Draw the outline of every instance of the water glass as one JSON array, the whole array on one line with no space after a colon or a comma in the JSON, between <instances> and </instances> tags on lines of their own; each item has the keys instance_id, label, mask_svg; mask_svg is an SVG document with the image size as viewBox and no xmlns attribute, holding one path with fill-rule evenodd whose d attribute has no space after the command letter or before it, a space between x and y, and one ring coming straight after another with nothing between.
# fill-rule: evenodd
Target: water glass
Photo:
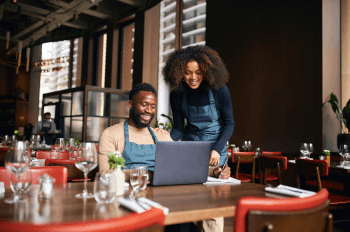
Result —
<instances>
[{"instance_id":1,"label":"water glass","mask_svg":"<svg viewBox=\"0 0 350 232\"><path fill-rule=\"evenodd\" d=\"M344 166L344 162L345 156L349 153L348 146L345 144L340 144L339 149L339 153L341 157L341 166Z\"/></svg>"},{"instance_id":2,"label":"water glass","mask_svg":"<svg viewBox=\"0 0 350 232\"><path fill-rule=\"evenodd\" d=\"M302 143L300 148L300 152L301 152L300 158L305 159L309 158L308 157L309 149L309 144L305 143Z\"/></svg>"},{"instance_id":3,"label":"water glass","mask_svg":"<svg viewBox=\"0 0 350 232\"><path fill-rule=\"evenodd\" d=\"M10 184L12 191L17 193L18 194L25 194L29 192L32 181L32 177L31 170L30 168L26 170L19 175L18 180L13 172L11 175Z\"/></svg>"},{"instance_id":4,"label":"water glass","mask_svg":"<svg viewBox=\"0 0 350 232\"><path fill-rule=\"evenodd\" d=\"M115 183L112 183L113 178L112 180L111 175L113 174L105 173L107 174L101 173L97 173L95 177L94 186L94 197L96 201L100 204L104 204L113 202L116 196L116 187Z\"/></svg>"},{"instance_id":5,"label":"water glass","mask_svg":"<svg viewBox=\"0 0 350 232\"><path fill-rule=\"evenodd\" d=\"M248 141L244 141L242 144L242 149L243 147L244 151L248 151L246 150L248 147Z\"/></svg>"},{"instance_id":6,"label":"water glass","mask_svg":"<svg viewBox=\"0 0 350 232\"><path fill-rule=\"evenodd\" d=\"M68 138L66 142L66 146L65 148L69 153L69 159L75 160L73 159L75 159L72 155L72 153L74 150L76 146L75 139L73 138Z\"/></svg>"},{"instance_id":7,"label":"water glass","mask_svg":"<svg viewBox=\"0 0 350 232\"><path fill-rule=\"evenodd\" d=\"M4 146L8 146L10 144L10 140L8 135L5 135L3 139L2 143Z\"/></svg>"},{"instance_id":8,"label":"water glass","mask_svg":"<svg viewBox=\"0 0 350 232\"><path fill-rule=\"evenodd\" d=\"M60 153L59 152L55 150L51 150L50 153L50 159L60 159Z\"/></svg>"},{"instance_id":9,"label":"water glass","mask_svg":"<svg viewBox=\"0 0 350 232\"><path fill-rule=\"evenodd\" d=\"M133 166L131 172L130 179L130 183L134 190L141 189L143 190L144 189L147 187L147 183L149 178L148 174L148 170L147 166Z\"/></svg>"}]
</instances>

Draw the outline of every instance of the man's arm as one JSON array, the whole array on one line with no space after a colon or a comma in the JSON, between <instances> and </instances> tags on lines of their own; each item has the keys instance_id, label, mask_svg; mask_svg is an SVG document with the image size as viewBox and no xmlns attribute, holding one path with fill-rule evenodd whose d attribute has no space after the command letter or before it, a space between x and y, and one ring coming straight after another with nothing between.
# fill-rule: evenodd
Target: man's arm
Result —
<instances>
[{"instance_id":1,"label":"man's arm","mask_svg":"<svg viewBox=\"0 0 350 232\"><path fill-rule=\"evenodd\" d=\"M112 171L113 170L113 166L111 170L110 168L110 164L109 166L108 161L109 157L107 156L107 152L112 152L116 151L116 145L114 140L113 137L108 129L107 129L105 130L104 130L100 138L99 143L99 171L104 173L108 173Z\"/></svg>"},{"instance_id":2,"label":"man's arm","mask_svg":"<svg viewBox=\"0 0 350 232\"><path fill-rule=\"evenodd\" d=\"M32 131L32 134L36 135L40 135L38 134L42 135L45 133L41 132L41 127L40 126L41 122L36 122Z\"/></svg>"}]
</instances>

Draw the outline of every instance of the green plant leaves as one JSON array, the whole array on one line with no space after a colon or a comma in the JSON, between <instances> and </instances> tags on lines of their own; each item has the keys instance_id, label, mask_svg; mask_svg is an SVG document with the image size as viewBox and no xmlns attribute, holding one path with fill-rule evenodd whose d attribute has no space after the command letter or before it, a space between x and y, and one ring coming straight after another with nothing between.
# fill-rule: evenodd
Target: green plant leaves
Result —
<instances>
[{"instance_id":1,"label":"green plant leaves","mask_svg":"<svg viewBox=\"0 0 350 232\"><path fill-rule=\"evenodd\" d=\"M122 165L120 166L124 167L126 166L124 165L125 159L121 156L117 157L114 153L110 152L107 152L107 156L109 157L108 163L110 164L110 169L111 169L113 165L115 169L116 169L118 165Z\"/></svg>"}]
</instances>

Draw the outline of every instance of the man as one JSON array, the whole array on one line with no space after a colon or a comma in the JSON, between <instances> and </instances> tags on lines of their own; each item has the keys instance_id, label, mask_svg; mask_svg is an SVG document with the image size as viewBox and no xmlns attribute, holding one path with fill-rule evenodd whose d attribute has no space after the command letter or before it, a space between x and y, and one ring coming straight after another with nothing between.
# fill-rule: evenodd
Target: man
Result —
<instances>
[{"instance_id":1,"label":"man","mask_svg":"<svg viewBox=\"0 0 350 232\"><path fill-rule=\"evenodd\" d=\"M154 171L154 166L156 146L156 141L173 141L168 133L150 128L149 126L156 113L157 97L156 91L153 86L147 83L141 83L134 86L130 92L129 97L129 117L125 122L117 124L104 130L100 138L99 145L99 172L108 172L113 171L109 169L107 152L112 152L119 151L125 160L125 166L129 169L134 165L143 166L147 166L150 171ZM202 224L206 231L223 231L223 218L218 219L207 220ZM221 171L221 168L210 168L209 174L218 176ZM230 174L228 166L222 173L222 178L228 178ZM129 180L130 174L128 170L124 170L126 178L126 180Z\"/></svg>"},{"instance_id":2,"label":"man","mask_svg":"<svg viewBox=\"0 0 350 232\"><path fill-rule=\"evenodd\" d=\"M37 135L41 135L43 139L44 139L46 144L51 145L53 144L52 137L53 139L52 135L48 134L49 131L54 131L56 130L56 126L54 122L49 120L51 120L51 113L47 112L45 113L44 114L44 118L42 121L36 122L33 129L32 134Z\"/></svg>"}]
</instances>

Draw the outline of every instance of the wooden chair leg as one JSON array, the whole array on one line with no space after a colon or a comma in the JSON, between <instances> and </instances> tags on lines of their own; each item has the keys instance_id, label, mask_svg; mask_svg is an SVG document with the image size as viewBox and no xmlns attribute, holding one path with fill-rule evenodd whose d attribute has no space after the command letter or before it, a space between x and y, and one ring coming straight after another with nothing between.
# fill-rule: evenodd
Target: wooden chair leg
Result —
<instances>
[{"instance_id":1,"label":"wooden chair leg","mask_svg":"<svg viewBox=\"0 0 350 232\"><path fill-rule=\"evenodd\" d=\"M279 184L282 184L281 174L280 167L280 163L277 163L277 171Z\"/></svg>"},{"instance_id":2,"label":"wooden chair leg","mask_svg":"<svg viewBox=\"0 0 350 232\"><path fill-rule=\"evenodd\" d=\"M317 167L316 166L317 180L317 184L320 191L322 189L322 185L319 172L319 168Z\"/></svg>"},{"instance_id":3,"label":"wooden chair leg","mask_svg":"<svg viewBox=\"0 0 350 232\"><path fill-rule=\"evenodd\" d=\"M252 172L251 175L252 173L251 180L253 184L255 181L255 165L256 157L254 157L253 162Z\"/></svg>"},{"instance_id":4,"label":"wooden chair leg","mask_svg":"<svg viewBox=\"0 0 350 232\"><path fill-rule=\"evenodd\" d=\"M238 175L239 171L240 157L238 157L236 169L235 178L238 179L239 178Z\"/></svg>"},{"instance_id":5,"label":"wooden chair leg","mask_svg":"<svg viewBox=\"0 0 350 232\"><path fill-rule=\"evenodd\" d=\"M264 172L264 185L266 185L266 179L267 173L267 169L265 169Z\"/></svg>"}]
</instances>

